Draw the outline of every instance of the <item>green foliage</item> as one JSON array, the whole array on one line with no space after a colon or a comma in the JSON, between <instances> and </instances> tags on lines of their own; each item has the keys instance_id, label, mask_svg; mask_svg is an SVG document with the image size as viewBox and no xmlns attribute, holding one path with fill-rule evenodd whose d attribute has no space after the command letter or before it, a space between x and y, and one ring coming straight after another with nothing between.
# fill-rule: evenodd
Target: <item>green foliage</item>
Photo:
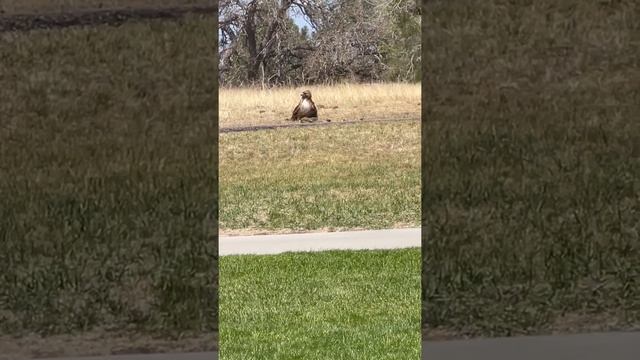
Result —
<instances>
[{"instance_id":1,"label":"green foliage","mask_svg":"<svg viewBox=\"0 0 640 360\"><path fill-rule=\"evenodd\" d=\"M421 78L421 20L420 16L412 12L408 11L408 7L416 1L410 0L403 0L398 3L396 8L388 15L390 18L390 31L389 40L385 41L382 46L385 56L385 62L388 67L384 77L388 81L404 81L419 82Z\"/></svg>"},{"instance_id":2,"label":"green foliage","mask_svg":"<svg viewBox=\"0 0 640 360\"><path fill-rule=\"evenodd\" d=\"M413 11L414 2L405 0L391 6L376 6L362 1L336 1L331 10L317 16L321 19L318 31L309 36L308 30L298 28L290 18L283 19L280 23L277 38L272 39L278 44L264 60L264 74L253 79L252 58L247 46L246 31L242 33L235 55L230 58L228 70L224 71L224 85L239 85L260 82L270 85L313 83L337 83L342 81L367 82L384 80L393 81L418 81L420 77L420 16ZM259 1L255 20L258 43L266 43L265 31L274 19L273 3Z\"/></svg>"}]
</instances>

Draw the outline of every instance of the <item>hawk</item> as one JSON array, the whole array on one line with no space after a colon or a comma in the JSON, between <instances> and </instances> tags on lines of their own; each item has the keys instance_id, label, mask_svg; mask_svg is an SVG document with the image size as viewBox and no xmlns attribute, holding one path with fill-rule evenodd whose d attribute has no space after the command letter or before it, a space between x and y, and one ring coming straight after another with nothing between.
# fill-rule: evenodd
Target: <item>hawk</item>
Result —
<instances>
[{"instance_id":1,"label":"hawk","mask_svg":"<svg viewBox=\"0 0 640 360\"><path fill-rule=\"evenodd\" d=\"M310 90L305 90L300 94L301 98L299 103L294 109L290 120L298 120L304 118L317 118L317 108L312 100L312 96Z\"/></svg>"}]
</instances>

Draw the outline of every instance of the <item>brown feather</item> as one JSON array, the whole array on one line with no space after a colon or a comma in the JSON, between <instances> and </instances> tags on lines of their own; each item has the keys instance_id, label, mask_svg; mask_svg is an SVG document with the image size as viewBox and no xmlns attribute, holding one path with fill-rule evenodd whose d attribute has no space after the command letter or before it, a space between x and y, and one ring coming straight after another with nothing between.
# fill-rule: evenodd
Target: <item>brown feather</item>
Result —
<instances>
[{"instance_id":1,"label":"brown feather","mask_svg":"<svg viewBox=\"0 0 640 360\"><path fill-rule=\"evenodd\" d=\"M298 118L298 114L300 110L300 103L297 105L296 105L292 113L291 120L296 120Z\"/></svg>"},{"instance_id":2,"label":"brown feather","mask_svg":"<svg viewBox=\"0 0 640 360\"><path fill-rule=\"evenodd\" d=\"M318 116L317 109L311 97L311 93L309 90L305 90L301 95L300 101L294 109L292 113L291 120L297 120L301 118L317 118ZM302 103L307 100L310 104L310 108L304 112L302 109Z\"/></svg>"}]
</instances>

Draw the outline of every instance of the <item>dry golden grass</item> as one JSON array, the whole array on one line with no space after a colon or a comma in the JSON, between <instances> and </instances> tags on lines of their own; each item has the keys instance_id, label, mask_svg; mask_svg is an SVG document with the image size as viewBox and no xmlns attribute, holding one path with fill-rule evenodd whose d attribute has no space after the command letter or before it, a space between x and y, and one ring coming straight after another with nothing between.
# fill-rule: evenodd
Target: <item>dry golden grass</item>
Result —
<instances>
[{"instance_id":1,"label":"dry golden grass","mask_svg":"<svg viewBox=\"0 0 640 360\"><path fill-rule=\"evenodd\" d=\"M0 0L0 10L6 14L23 14L40 13L63 12L83 10L91 10L101 8L105 9L120 8L162 8L197 5L198 6L204 6L213 5L214 0Z\"/></svg>"},{"instance_id":2,"label":"dry golden grass","mask_svg":"<svg viewBox=\"0 0 640 360\"><path fill-rule=\"evenodd\" d=\"M330 119L334 121L368 119L392 119L411 118L418 119L420 115L420 101L421 93L420 84L388 83L386 84L346 84L330 86L306 86L291 88L278 88L263 90L252 88L221 88L219 97L220 111L220 127L229 127L243 125L258 125L282 123L291 116L291 112L299 100L299 93L307 88L311 91L319 113L319 118L323 120Z\"/></svg>"}]
</instances>

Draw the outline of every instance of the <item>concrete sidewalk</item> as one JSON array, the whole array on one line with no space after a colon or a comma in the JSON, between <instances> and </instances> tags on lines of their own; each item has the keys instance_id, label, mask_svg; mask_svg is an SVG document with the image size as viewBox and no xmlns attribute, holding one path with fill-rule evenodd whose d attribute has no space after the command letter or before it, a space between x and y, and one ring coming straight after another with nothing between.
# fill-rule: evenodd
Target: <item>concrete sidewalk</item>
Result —
<instances>
[{"instance_id":1,"label":"concrete sidewalk","mask_svg":"<svg viewBox=\"0 0 640 360\"><path fill-rule=\"evenodd\" d=\"M609 333L599 333L568 335L539 336L504 338L424 342L422 344L422 360L541 360L603 360L607 359L624 360L635 360L640 359L640 332L613 332Z\"/></svg>"},{"instance_id":2,"label":"concrete sidewalk","mask_svg":"<svg viewBox=\"0 0 640 360\"><path fill-rule=\"evenodd\" d=\"M278 254L286 252L304 252L334 250L369 250L409 248L421 246L421 228L405 228L403 229L393 229L337 232L266 235L242 236L221 236L219 240L219 255L245 255L252 254L257 255Z\"/></svg>"}]
</instances>

